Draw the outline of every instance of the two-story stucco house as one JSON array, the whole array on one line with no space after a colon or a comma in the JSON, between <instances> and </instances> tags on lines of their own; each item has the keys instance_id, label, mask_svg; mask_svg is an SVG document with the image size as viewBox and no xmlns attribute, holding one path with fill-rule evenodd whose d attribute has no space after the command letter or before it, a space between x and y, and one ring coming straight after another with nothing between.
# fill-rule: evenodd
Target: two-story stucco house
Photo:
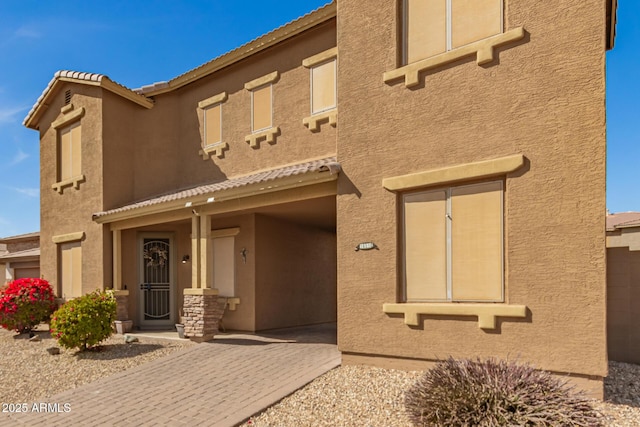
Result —
<instances>
[{"instance_id":1,"label":"two-story stucco house","mask_svg":"<svg viewBox=\"0 0 640 427\"><path fill-rule=\"evenodd\" d=\"M364 363L403 368L426 367L446 355L516 358L557 373L570 373L580 386L600 396L607 371L605 277L605 53L614 43L616 0L564 0L556 3L515 0L338 0L171 80L135 89L125 88L102 74L58 71L25 119L25 125L41 133L41 272L65 299L97 289L114 288L119 302L119 318L141 328L170 327L182 318L188 337L209 340L216 331L222 310L225 328L251 331L335 321L344 363Z\"/></svg>"}]
</instances>

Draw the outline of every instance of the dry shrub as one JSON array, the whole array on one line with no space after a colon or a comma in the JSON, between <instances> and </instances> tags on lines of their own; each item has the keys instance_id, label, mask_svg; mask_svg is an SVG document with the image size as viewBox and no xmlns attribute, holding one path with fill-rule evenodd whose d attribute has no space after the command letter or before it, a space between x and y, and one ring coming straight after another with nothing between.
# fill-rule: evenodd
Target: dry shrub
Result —
<instances>
[{"instance_id":1,"label":"dry shrub","mask_svg":"<svg viewBox=\"0 0 640 427\"><path fill-rule=\"evenodd\" d=\"M531 366L492 359L484 360L455 359L451 357L440 362L413 385L405 395L405 405L409 417L416 426L537 426L602 426L601 417L584 395L575 391L564 382L543 371L535 370Z\"/></svg>"}]
</instances>

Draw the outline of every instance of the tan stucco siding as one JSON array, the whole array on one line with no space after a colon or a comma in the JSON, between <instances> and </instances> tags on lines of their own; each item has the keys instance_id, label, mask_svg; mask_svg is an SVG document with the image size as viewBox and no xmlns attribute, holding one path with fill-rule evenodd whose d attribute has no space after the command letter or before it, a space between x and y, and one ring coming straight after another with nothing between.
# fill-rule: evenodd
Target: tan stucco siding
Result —
<instances>
[{"instance_id":1,"label":"tan stucco siding","mask_svg":"<svg viewBox=\"0 0 640 427\"><path fill-rule=\"evenodd\" d=\"M505 1L505 30L523 25L528 34L522 42L499 49L499 60L481 68L471 58L425 73L418 88L408 89L400 82L383 84L383 73L399 64L395 2L380 0L363 4L356 2L338 2L339 84L340 127L337 153L344 172L339 179L338 214L338 252L339 348L345 352L429 359L453 356L484 356L519 357L545 369L596 376L606 376L604 216L605 208L605 142L603 9L601 2L572 0L557 5L544 2ZM474 318L445 316L422 316L423 325L414 329L403 324L402 317L383 314L382 303L400 301L400 264L397 195L381 187L384 178L523 153L527 160L523 169L506 175L504 200L505 302L526 305L530 313L525 320L503 319L495 332L483 332ZM375 242L380 251L353 252L358 242ZM361 22L376 22L376 32Z\"/></svg>"},{"instance_id":2,"label":"tan stucco siding","mask_svg":"<svg viewBox=\"0 0 640 427\"><path fill-rule=\"evenodd\" d=\"M260 330L336 321L336 242L334 233L319 229L300 225L263 215L256 215L256 329Z\"/></svg>"},{"instance_id":3,"label":"tan stucco siding","mask_svg":"<svg viewBox=\"0 0 640 427\"><path fill-rule=\"evenodd\" d=\"M336 46L334 19L302 34L295 39L283 43L186 86L176 91L156 96L153 109L143 109L110 93L104 93L104 132L105 204L107 208L116 207L131 201L153 196L171 190L187 188L263 169L268 169L313 158L322 158L336 153L336 128L323 123L320 132L311 132L301 121L310 115L310 71L302 65L303 59ZM243 87L248 82L275 71L279 77L273 84L273 125L281 129L273 144L261 140L258 148L253 148L244 140L251 132L251 93ZM213 155L204 161L201 154L203 133L203 110L197 106L202 101L224 92L229 95L222 105L222 141L228 145L223 158Z\"/></svg>"},{"instance_id":4,"label":"tan stucco siding","mask_svg":"<svg viewBox=\"0 0 640 427\"><path fill-rule=\"evenodd\" d=\"M82 285L83 294L95 289L103 288L108 271L105 267L105 260L103 256L103 226L92 221L91 213L102 209L102 100L103 92L100 88L78 85L66 84L44 114L39 123L41 135L40 153L41 163L41 228L40 235L41 257L41 274L55 286L59 286L58 247L52 240L53 236L79 232L85 232L85 237L81 244L83 256ZM85 115L81 118L82 132L82 172L86 177L86 181L79 184L79 188L66 187L61 194L51 188L56 181L56 157L57 131L50 126L51 122L62 116L60 111L64 104L64 94L66 90L71 90L71 101L75 109L85 108Z\"/></svg>"}]
</instances>

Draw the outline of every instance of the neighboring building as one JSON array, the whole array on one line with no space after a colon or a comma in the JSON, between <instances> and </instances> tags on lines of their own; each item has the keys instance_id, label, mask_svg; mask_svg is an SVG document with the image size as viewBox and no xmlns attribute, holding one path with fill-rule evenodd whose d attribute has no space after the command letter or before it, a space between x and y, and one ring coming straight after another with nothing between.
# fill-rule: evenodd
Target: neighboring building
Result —
<instances>
[{"instance_id":1,"label":"neighboring building","mask_svg":"<svg viewBox=\"0 0 640 427\"><path fill-rule=\"evenodd\" d=\"M41 272L67 299L98 288L115 288L122 320L129 318L140 328L169 327L182 316L188 336L205 340L215 334L220 307L226 328L253 331L338 320L338 343L345 363L364 363L403 368L426 367L446 355L517 358L553 372L568 373L582 387L600 397L607 370L605 254L605 51L613 46L616 0L569 0L562 2L486 1L420 2L416 0L339 0L167 82L130 90L99 74L58 71L25 119L25 125L41 133Z\"/></svg>"},{"instance_id":2,"label":"neighboring building","mask_svg":"<svg viewBox=\"0 0 640 427\"><path fill-rule=\"evenodd\" d=\"M40 258L39 241L40 236L38 232L31 233L1 238L0 239L0 285L13 280L21 278L40 278L39 260Z\"/></svg>"},{"instance_id":3,"label":"neighboring building","mask_svg":"<svg viewBox=\"0 0 640 427\"><path fill-rule=\"evenodd\" d=\"M626 212L607 215L607 231L606 235L607 259L607 331L609 358L613 360L640 364L640 358L640 292L640 212Z\"/></svg>"}]
</instances>

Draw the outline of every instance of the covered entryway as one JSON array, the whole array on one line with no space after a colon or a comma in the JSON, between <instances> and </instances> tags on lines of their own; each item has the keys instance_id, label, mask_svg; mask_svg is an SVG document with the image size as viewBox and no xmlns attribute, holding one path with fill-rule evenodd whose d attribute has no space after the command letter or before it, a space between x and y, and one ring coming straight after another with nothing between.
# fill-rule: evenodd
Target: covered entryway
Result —
<instances>
[{"instance_id":1,"label":"covered entryway","mask_svg":"<svg viewBox=\"0 0 640 427\"><path fill-rule=\"evenodd\" d=\"M113 239L113 285L120 307L125 306L138 328L171 327L177 322L183 323L186 336L198 340L209 340L217 333L221 316L226 330L254 331L335 322L337 310L336 182L340 168L334 158L327 158L258 173L178 192L98 214L94 218L98 223L110 223ZM132 287L132 271L138 271L137 280ZM137 254L132 252L137 241Z\"/></svg>"}]
</instances>

